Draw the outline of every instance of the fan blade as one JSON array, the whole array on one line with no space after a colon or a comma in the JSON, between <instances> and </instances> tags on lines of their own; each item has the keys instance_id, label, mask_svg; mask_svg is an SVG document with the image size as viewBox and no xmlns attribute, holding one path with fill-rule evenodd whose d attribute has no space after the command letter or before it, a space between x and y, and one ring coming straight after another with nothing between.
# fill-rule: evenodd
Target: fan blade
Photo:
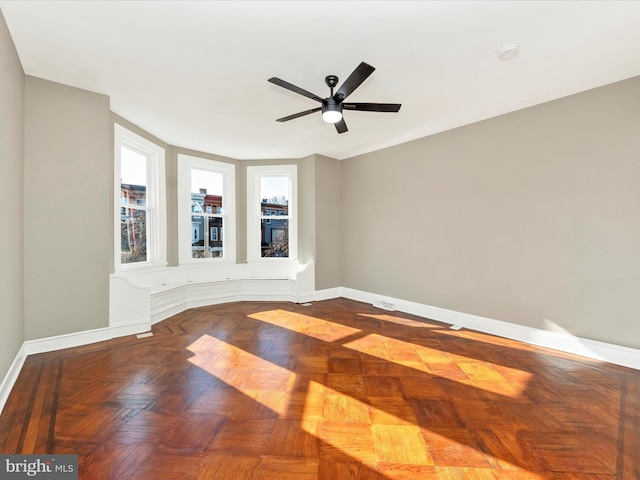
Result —
<instances>
[{"instance_id":1,"label":"fan blade","mask_svg":"<svg viewBox=\"0 0 640 480\"><path fill-rule=\"evenodd\" d=\"M294 92L322 103L323 99L316 95L290 83L275 77L273 77L267 80L274 84Z\"/></svg>"},{"instance_id":2,"label":"fan blade","mask_svg":"<svg viewBox=\"0 0 640 480\"><path fill-rule=\"evenodd\" d=\"M375 103L343 103L342 105L344 109L355 110L360 111L383 112L397 112L401 109L401 104Z\"/></svg>"},{"instance_id":3,"label":"fan blade","mask_svg":"<svg viewBox=\"0 0 640 480\"><path fill-rule=\"evenodd\" d=\"M322 107L318 107L313 109L312 109L294 114L290 115L289 116L280 118L275 121L279 122L284 122L298 118L312 113L320 111Z\"/></svg>"},{"instance_id":4,"label":"fan blade","mask_svg":"<svg viewBox=\"0 0 640 480\"><path fill-rule=\"evenodd\" d=\"M364 62L362 62L342 84L333 97L336 101L340 102L344 100L373 73L375 69L374 67Z\"/></svg>"},{"instance_id":5,"label":"fan blade","mask_svg":"<svg viewBox=\"0 0 640 480\"><path fill-rule=\"evenodd\" d=\"M336 128L336 129L339 134L344 133L348 131L348 129L344 120L344 118L341 119L341 120L334 124Z\"/></svg>"}]
</instances>

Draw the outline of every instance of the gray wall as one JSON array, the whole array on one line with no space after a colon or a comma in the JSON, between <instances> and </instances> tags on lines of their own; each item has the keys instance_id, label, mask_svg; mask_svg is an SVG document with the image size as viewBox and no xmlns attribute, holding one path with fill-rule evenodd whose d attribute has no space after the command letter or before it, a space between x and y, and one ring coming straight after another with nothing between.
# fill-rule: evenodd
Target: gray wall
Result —
<instances>
[{"instance_id":1,"label":"gray wall","mask_svg":"<svg viewBox=\"0 0 640 480\"><path fill-rule=\"evenodd\" d=\"M112 191L109 99L105 96L44 80L26 76L25 131L24 245L25 335L27 340L93 329L108 326L108 280L112 243Z\"/></svg>"},{"instance_id":2,"label":"gray wall","mask_svg":"<svg viewBox=\"0 0 640 480\"><path fill-rule=\"evenodd\" d=\"M342 286L341 270L342 266L341 221L342 204L341 191L341 161L320 155L315 155L315 227L316 289L320 290Z\"/></svg>"},{"instance_id":3,"label":"gray wall","mask_svg":"<svg viewBox=\"0 0 640 480\"><path fill-rule=\"evenodd\" d=\"M316 240L316 188L315 184L316 172L316 155L311 155L298 162L298 257L301 263L315 262L317 245Z\"/></svg>"},{"instance_id":4,"label":"gray wall","mask_svg":"<svg viewBox=\"0 0 640 480\"><path fill-rule=\"evenodd\" d=\"M343 286L534 327L568 332L578 336L640 348L640 77L611 85L384 150L346 160L342 163L343 249Z\"/></svg>"},{"instance_id":5,"label":"gray wall","mask_svg":"<svg viewBox=\"0 0 640 480\"><path fill-rule=\"evenodd\" d=\"M2 221L2 235L0 235L0 327L2 331L0 338L0 380L4 377L21 346L24 338L23 317L23 216L22 204L24 171L23 165L24 109L25 90L24 85L24 74L12 40L1 12L0 13L0 217Z\"/></svg>"}]
</instances>

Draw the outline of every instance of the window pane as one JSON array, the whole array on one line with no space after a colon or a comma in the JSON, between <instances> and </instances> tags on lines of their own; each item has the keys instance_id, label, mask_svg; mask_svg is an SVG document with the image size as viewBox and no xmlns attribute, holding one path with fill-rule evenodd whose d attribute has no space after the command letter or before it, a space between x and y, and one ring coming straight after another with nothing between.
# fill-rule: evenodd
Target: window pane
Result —
<instances>
[{"instance_id":1,"label":"window pane","mask_svg":"<svg viewBox=\"0 0 640 480\"><path fill-rule=\"evenodd\" d=\"M262 215L288 215L289 195L289 178L285 176L278 177L276 176L264 176L260 178L260 188L261 210Z\"/></svg>"},{"instance_id":2,"label":"window pane","mask_svg":"<svg viewBox=\"0 0 640 480\"><path fill-rule=\"evenodd\" d=\"M223 212L223 173L201 170L191 169L191 183L192 211L207 213L219 214ZM196 209L199 205L200 210Z\"/></svg>"},{"instance_id":3,"label":"window pane","mask_svg":"<svg viewBox=\"0 0 640 480\"><path fill-rule=\"evenodd\" d=\"M123 207L121 210L121 263L124 264L143 262L147 261L147 212L144 210Z\"/></svg>"},{"instance_id":4,"label":"window pane","mask_svg":"<svg viewBox=\"0 0 640 480\"><path fill-rule=\"evenodd\" d=\"M261 250L261 257L289 257L289 234L288 223L286 219L271 219L270 223L268 219L261 219L261 226L262 243Z\"/></svg>"},{"instance_id":5,"label":"window pane","mask_svg":"<svg viewBox=\"0 0 640 480\"><path fill-rule=\"evenodd\" d=\"M204 224L205 217L199 216L192 216L191 229L191 244L192 258L204 258L205 249L204 248L204 240L203 236Z\"/></svg>"},{"instance_id":6,"label":"window pane","mask_svg":"<svg viewBox=\"0 0 640 480\"><path fill-rule=\"evenodd\" d=\"M223 254L223 249L222 226L223 222L222 218L218 217L212 217L208 219L208 224L209 236L208 240L209 250L209 254L210 258L222 258Z\"/></svg>"},{"instance_id":7,"label":"window pane","mask_svg":"<svg viewBox=\"0 0 640 480\"><path fill-rule=\"evenodd\" d=\"M223 219L219 217L194 216L193 215L191 224L191 254L192 258L223 258L223 240L222 233Z\"/></svg>"},{"instance_id":8,"label":"window pane","mask_svg":"<svg viewBox=\"0 0 640 480\"><path fill-rule=\"evenodd\" d=\"M143 205L147 205L147 158L146 156L123 146L121 149L121 203L126 204Z\"/></svg>"}]
</instances>

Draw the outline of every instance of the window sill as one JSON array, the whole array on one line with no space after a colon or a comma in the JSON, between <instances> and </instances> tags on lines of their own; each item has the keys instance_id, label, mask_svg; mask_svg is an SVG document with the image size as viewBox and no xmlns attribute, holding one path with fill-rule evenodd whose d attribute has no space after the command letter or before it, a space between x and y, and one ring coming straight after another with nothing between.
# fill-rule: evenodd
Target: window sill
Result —
<instances>
[{"instance_id":1,"label":"window sill","mask_svg":"<svg viewBox=\"0 0 640 480\"><path fill-rule=\"evenodd\" d=\"M168 267L168 263L154 264L129 264L116 266L114 269L114 275L121 275L125 276L129 273L133 274L142 273L154 273L164 271Z\"/></svg>"}]
</instances>

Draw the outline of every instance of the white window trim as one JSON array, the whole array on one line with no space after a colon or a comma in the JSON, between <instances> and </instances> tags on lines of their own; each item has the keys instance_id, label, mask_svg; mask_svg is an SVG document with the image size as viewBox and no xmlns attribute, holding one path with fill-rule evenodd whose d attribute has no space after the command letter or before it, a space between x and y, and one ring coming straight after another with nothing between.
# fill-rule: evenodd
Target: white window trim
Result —
<instances>
[{"instance_id":1,"label":"white window trim","mask_svg":"<svg viewBox=\"0 0 640 480\"><path fill-rule=\"evenodd\" d=\"M117 124L114 124L114 242L114 271L119 272L167 266L167 252L166 201L165 160L165 150L161 147ZM147 261L139 262L128 264L121 264L120 214L120 207L124 206L121 202L121 146L123 146L148 157L147 200L151 214L148 218L147 233Z\"/></svg>"},{"instance_id":2,"label":"white window trim","mask_svg":"<svg viewBox=\"0 0 640 480\"><path fill-rule=\"evenodd\" d=\"M297 213L298 209L297 196L297 165L252 166L247 166L247 262L298 262L298 244ZM264 218L284 218L289 218L289 258L261 258L261 230L260 221ZM267 176L285 176L289 178L289 205L287 216L267 216L261 214L260 178Z\"/></svg>"},{"instance_id":3,"label":"white window trim","mask_svg":"<svg viewBox=\"0 0 640 480\"><path fill-rule=\"evenodd\" d=\"M236 229L235 188L235 165L231 164L182 154L178 154L178 216L179 264L225 263L236 263L236 242L235 233ZM204 214L205 217L222 217L224 228L222 228L223 258L192 258L190 228L192 222L191 201L191 169L203 170L223 174L223 214Z\"/></svg>"}]
</instances>

